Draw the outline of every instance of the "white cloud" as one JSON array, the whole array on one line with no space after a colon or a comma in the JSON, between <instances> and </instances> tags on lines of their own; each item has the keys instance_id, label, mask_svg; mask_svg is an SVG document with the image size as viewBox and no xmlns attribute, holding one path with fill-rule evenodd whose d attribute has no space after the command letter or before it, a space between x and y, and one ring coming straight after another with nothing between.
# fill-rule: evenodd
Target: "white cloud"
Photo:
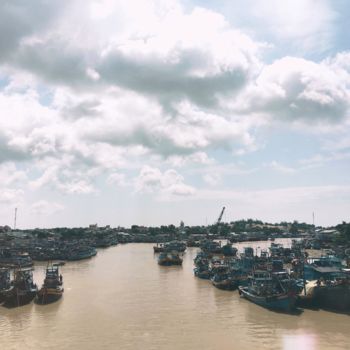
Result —
<instances>
[{"instance_id":1,"label":"white cloud","mask_svg":"<svg viewBox=\"0 0 350 350\"><path fill-rule=\"evenodd\" d=\"M107 183L111 185L115 185L119 187L125 187L131 184L129 182L126 178L126 175L122 173L119 173L115 172L111 174L110 174L107 179Z\"/></svg>"},{"instance_id":2,"label":"white cloud","mask_svg":"<svg viewBox=\"0 0 350 350\"><path fill-rule=\"evenodd\" d=\"M181 167L195 165L206 165L214 163L214 159L210 158L209 157L205 152L195 152L195 153L188 155L180 156L182 155L173 155L168 157L167 159L167 163L168 163L174 167Z\"/></svg>"},{"instance_id":3,"label":"white cloud","mask_svg":"<svg viewBox=\"0 0 350 350\"><path fill-rule=\"evenodd\" d=\"M23 202L24 191L22 189L4 188L0 188L0 204L10 205L17 206L21 203Z\"/></svg>"},{"instance_id":4,"label":"white cloud","mask_svg":"<svg viewBox=\"0 0 350 350\"><path fill-rule=\"evenodd\" d=\"M296 46L298 44L303 53L311 50L320 51L328 49L331 41L334 30L333 26L337 16L336 12L332 9L331 2L327 0L285 0L282 2L278 0L269 0L268 6L264 0L257 0L252 8L253 15L267 25L267 28L272 35L280 39L287 40Z\"/></svg>"},{"instance_id":5,"label":"white cloud","mask_svg":"<svg viewBox=\"0 0 350 350\"><path fill-rule=\"evenodd\" d=\"M49 202L45 200L41 200L34 203L30 206L30 210L32 214L46 216L52 215L58 212L63 211L65 207L61 204L54 202Z\"/></svg>"},{"instance_id":6,"label":"white cloud","mask_svg":"<svg viewBox=\"0 0 350 350\"><path fill-rule=\"evenodd\" d=\"M195 192L194 188L184 183L184 178L179 173L172 169L166 170L163 174L160 169L152 167L145 165L141 170L139 175L135 181L135 188L136 192L141 193L152 193L164 195L187 196L193 195Z\"/></svg>"},{"instance_id":7,"label":"white cloud","mask_svg":"<svg viewBox=\"0 0 350 350\"><path fill-rule=\"evenodd\" d=\"M350 92L348 88L350 81L349 76L343 79L339 79L338 70L326 61L318 63L298 58L286 57L274 62L270 65L265 66L255 83L250 86L241 96L243 103L236 102L236 109L244 113L259 113L269 118L290 122L298 122L329 125L343 122L349 115L349 100Z\"/></svg>"},{"instance_id":8,"label":"white cloud","mask_svg":"<svg viewBox=\"0 0 350 350\"><path fill-rule=\"evenodd\" d=\"M330 49L334 44L337 32L337 22L339 19L339 15L335 9L337 5L334 1L328 0L270 0L267 2L264 0L237 0L233 1L227 0L225 1L211 1L216 5L230 18L231 22L243 28L256 37L263 38L273 43L273 51L285 53L295 53L299 56L303 54L316 53L323 53Z\"/></svg>"},{"instance_id":9,"label":"white cloud","mask_svg":"<svg viewBox=\"0 0 350 350\"><path fill-rule=\"evenodd\" d=\"M28 192L40 199L42 191L50 190L72 195L104 192L100 179L107 178L106 182L117 187L134 186L137 193L151 192L159 199L197 195L197 185L189 186L183 175L194 175L215 187L227 175L242 175L257 172L254 163L249 169L236 161L260 149L265 140L261 140L264 130L272 126L276 128L283 122L307 133L323 131L328 138L330 148L322 153L321 162L331 159L345 160L348 142L345 130L349 130L349 94L350 78L349 51L316 62L302 58L286 57L264 64L262 59L266 44L258 42L235 25L231 25L224 15L209 9L195 7L188 11L176 0L127 1L93 0L76 0L68 2L35 0L29 7L22 1L15 0L6 5L0 4L0 67L2 71L0 85L0 179L4 188L1 199L11 203ZM316 6L314 0L284 2L273 0L267 6L265 1L259 0L248 11L280 43L285 40L292 45L313 53L317 37L321 51L326 49L332 34L335 15L328 1L320 0ZM297 169L278 162L272 162L266 166L279 172L292 173ZM138 168L141 172L136 179L129 179ZM340 140L338 147L331 144L334 139ZM337 138L340 129L344 138ZM307 167L300 160L301 170ZM162 170L167 166L178 169Z\"/></svg>"},{"instance_id":10,"label":"white cloud","mask_svg":"<svg viewBox=\"0 0 350 350\"><path fill-rule=\"evenodd\" d=\"M0 164L0 182L2 186L10 186L17 183L22 182L27 180L27 174L26 172L22 170L18 170L15 163L11 162L7 162L9 163L4 163Z\"/></svg>"},{"instance_id":11,"label":"white cloud","mask_svg":"<svg viewBox=\"0 0 350 350\"><path fill-rule=\"evenodd\" d=\"M219 174L209 174L211 173L203 175L203 180L208 184L211 186L215 186L218 185L221 180L221 178Z\"/></svg>"},{"instance_id":12,"label":"white cloud","mask_svg":"<svg viewBox=\"0 0 350 350\"><path fill-rule=\"evenodd\" d=\"M267 166L274 170L278 171L279 172L287 174L292 174L296 172L296 169L292 167L284 165L276 161L272 161L271 163L267 164Z\"/></svg>"},{"instance_id":13,"label":"white cloud","mask_svg":"<svg viewBox=\"0 0 350 350\"><path fill-rule=\"evenodd\" d=\"M348 201L350 197L350 186L330 185L326 185L324 186L306 186L294 187L276 188L260 190L242 190L238 189L216 190L198 190L196 194L192 199L225 200L232 200L251 205L255 203L256 206L263 206L267 203L274 203L286 205L293 205L307 201L310 203L317 203L317 201L337 198L338 199L342 198L346 201Z\"/></svg>"}]
</instances>

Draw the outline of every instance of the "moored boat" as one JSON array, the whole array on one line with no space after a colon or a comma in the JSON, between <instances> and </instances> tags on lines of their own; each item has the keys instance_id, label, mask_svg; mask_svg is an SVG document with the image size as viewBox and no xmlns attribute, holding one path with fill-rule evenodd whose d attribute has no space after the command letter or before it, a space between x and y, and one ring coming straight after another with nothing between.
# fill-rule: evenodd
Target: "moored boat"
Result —
<instances>
[{"instance_id":1,"label":"moored boat","mask_svg":"<svg viewBox=\"0 0 350 350\"><path fill-rule=\"evenodd\" d=\"M48 304L54 302L58 300L62 297L64 291L63 286L63 280L62 276L59 272L59 266L56 264L49 264L46 269L46 273L43 285L37 294L36 301L39 304Z\"/></svg>"},{"instance_id":2,"label":"moored boat","mask_svg":"<svg viewBox=\"0 0 350 350\"><path fill-rule=\"evenodd\" d=\"M92 247L77 247L73 249L68 253L67 258L68 261L73 261L87 259L92 257L96 255L97 253L96 249Z\"/></svg>"},{"instance_id":3,"label":"moored boat","mask_svg":"<svg viewBox=\"0 0 350 350\"><path fill-rule=\"evenodd\" d=\"M164 244L162 243L157 243L156 246L153 246L154 253L159 253L164 251Z\"/></svg>"},{"instance_id":4,"label":"moored boat","mask_svg":"<svg viewBox=\"0 0 350 350\"><path fill-rule=\"evenodd\" d=\"M19 268L14 271L14 279L11 283L11 287L3 293L4 297L4 306L9 307L16 307L28 304L35 298L37 291L37 287L33 280L33 274L31 268Z\"/></svg>"},{"instance_id":5,"label":"moored boat","mask_svg":"<svg viewBox=\"0 0 350 350\"><path fill-rule=\"evenodd\" d=\"M0 266L7 267L11 267L11 268L19 266L24 267L29 267L33 266L33 262L31 258L27 252L22 252L12 251L11 249L8 248L0 250Z\"/></svg>"},{"instance_id":6,"label":"moored boat","mask_svg":"<svg viewBox=\"0 0 350 350\"><path fill-rule=\"evenodd\" d=\"M180 257L179 253L174 251L174 252L161 252L158 258L158 264L161 265L165 266L176 265L182 265L182 263L183 259Z\"/></svg>"},{"instance_id":7,"label":"moored boat","mask_svg":"<svg viewBox=\"0 0 350 350\"><path fill-rule=\"evenodd\" d=\"M250 282L247 287L239 286L239 294L248 300L258 305L272 310L289 312L295 309L296 298L296 294L294 290L285 288L282 284L275 280L268 271L255 271L250 278Z\"/></svg>"},{"instance_id":8,"label":"moored boat","mask_svg":"<svg viewBox=\"0 0 350 350\"><path fill-rule=\"evenodd\" d=\"M299 306L305 307L329 309L336 311L346 312L350 312L350 278L346 274L337 272L332 275L328 274L328 277L321 277L317 280L307 281L304 288L299 295L297 301Z\"/></svg>"}]
</instances>

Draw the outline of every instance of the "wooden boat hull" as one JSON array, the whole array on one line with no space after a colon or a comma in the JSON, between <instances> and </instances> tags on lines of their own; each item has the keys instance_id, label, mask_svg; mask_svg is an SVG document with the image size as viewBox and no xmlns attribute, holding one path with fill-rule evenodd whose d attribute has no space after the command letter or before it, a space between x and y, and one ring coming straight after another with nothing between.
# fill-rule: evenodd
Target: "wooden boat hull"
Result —
<instances>
[{"instance_id":1,"label":"wooden boat hull","mask_svg":"<svg viewBox=\"0 0 350 350\"><path fill-rule=\"evenodd\" d=\"M97 251L92 251L92 252L81 254L72 255L68 256L66 260L71 261L77 261L91 258L97 255Z\"/></svg>"},{"instance_id":2,"label":"wooden boat hull","mask_svg":"<svg viewBox=\"0 0 350 350\"><path fill-rule=\"evenodd\" d=\"M289 312L295 309L296 301L296 297L293 295L282 294L282 295L268 297L255 295L249 292L247 287L239 286L239 294L246 299L260 306L264 307L268 309L279 311Z\"/></svg>"},{"instance_id":3,"label":"wooden boat hull","mask_svg":"<svg viewBox=\"0 0 350 350\"><path fill-rule=\"evenodd\" d=\"M303 291L299 296L297 302L298 306L304 307L317 308L321 308L334 310L341 311L350 311L350 285L338 285L336 286L316 286L310 295L303 295Z\"/></svg>"},{"instance_id":4,"label":"wooden boat hull","mask_svg":"<svg viewBox=\"0 0 350 350\"><path fill-rule=\"evenodd\" d=\"M182 265L182 260L161 260L157 262L159 263L158 264L162 266L180 265Z\"/></svg>"},{"instance_id":5,"label":"wooden boat hull","mask_svg":"<svg viewBox=\"0 0 350 350\"><path fill-rule=\"evenodd\" d=\"M324 308L333 309L343 311L350 311L350 285L339 285L321 288L323 287L316 288L315 293L315 300L317 304Z\"/></svg>"},{"instance_id":6,"label":"wooden boat hull","mask_svg":"<svg viewBox=\"0 0 350 350\"><path fill-rule=\"evenodd\" d=\"M43 305L52 303L57 301L62 297L64 290L63 288L56 289L52 288L42 288L38 291L35 302L38 304Z\"/></svg>"},{"instance_id":7,"label":"wooden boat hull","mask_svg":"<svg viewBox=\"0 0 350 350\"><path fill-rule=\"evenodd\" d=\"M13 288L10 290L5 292L4 295L4 306L9 308L22 306L28 304L33 301L36 295L37 291L36 289L26 290L22 290L17 288Z\"/></svg>"},{"instance_id":8,"label":"wooden boat hull","mask_svg":"<svg viewBox=\"0 0 350 350\"><path fill-rule=\"evenodd\" d=\"M217 288L223 290L228 290L232 291L236 289L237 289L238 285L237 281L230 279L225 279L227 280L217 281L212 280L212 284Z\"/></svg>"},{"instance_id":9,"label":"wooden boat hull","mask_svg":"<svg viewBox=\"0 0 350 350\"><path fill-rule=\"evenodd\" d=\"M210 271L208 270L202 270L202 271L197 268L195 268L194 271L195 276L202 279L210 279L212 275Z\"/></svg>"}]
</instances>

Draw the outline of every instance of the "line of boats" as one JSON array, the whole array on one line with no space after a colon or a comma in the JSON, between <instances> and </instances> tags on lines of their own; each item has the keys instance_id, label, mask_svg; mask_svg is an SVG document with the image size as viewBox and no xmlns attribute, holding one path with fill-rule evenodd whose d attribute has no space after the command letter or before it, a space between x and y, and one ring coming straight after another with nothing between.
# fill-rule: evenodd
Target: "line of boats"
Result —
<instances>
[{"instance_id":1,"label":"line of boats","mask_svg":"<svg viewBox=\"0 0 350 350\"><path fill-rule=\"evenodd\" d=\"M33 267L33 261L46 261L59 260L74 261L86 259L93 257L97 254L96 248L88 246L82 245L74 245L66 249L58 249L54 248L50 249L46 249L36 248L36 250L24 251L17 249L6 248L0 249L0 266L14 268L17 266L26 267Z\"/></svg>"},{"instance_id":2,"label":"line of boats","mask_svg":"<svg viewBox=\"0 0 350 350\"><path fill-rule=\"evenodd\" d=\"M13 270L6 268L0 268L0 304L8 308L19 307L31 303L34 299L37 304L43 305L58 301L62 296L64 291L63 284L63 278L59 271L59 264L48 263L45 273L45 278L40 289L36 285L33 280L33 269L30 267L18 267Z\"/></svg>"},{"instance_id":3,"label":"line of boats","mask_svg":"<svg viewBox=\"0 0 350 350\"><path fill-rule=\"evenodd\" d=\"M284 260L289 260L284 253L284 247L273 242L269 252L262 250L260 256L255 255L251 247L244 248L244 253L231 255L217 255L218 242L211 242L203 245L201 250L194 259L194 273L197 278L209 279L216 288L227 290L237 290L242 297L250 301L266 308L278 311L291 312L298 307L321 308L336 310L342 312L350 312L350 269L343 265L342 260L333 256L325 256L318 258L308 258L296 247L291 249L285 248L287 252L295 257L291 262L289 271L285 267Z\"/></svg>"}]
</instances>

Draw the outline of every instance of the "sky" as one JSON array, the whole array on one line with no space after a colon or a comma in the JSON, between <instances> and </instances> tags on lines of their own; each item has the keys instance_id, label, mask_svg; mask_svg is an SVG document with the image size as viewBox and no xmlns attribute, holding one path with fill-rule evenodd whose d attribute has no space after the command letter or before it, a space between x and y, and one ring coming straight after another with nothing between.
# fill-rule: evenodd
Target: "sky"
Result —
<instances>
[{"instance_id":1,"label":"sky","mask_svg":"<svg viewBox=\"0 0 350 350\"><path fill-rule=\"evenodd\" d=\"M50 0L1 0L0 5L0 225L14 225L14 212L17 207L17 228L54 227L80 227L92 224L130 227L134 224L152 226L175 224L202 225L215 223L223 206L227 208L223 220L227 222L247 218L256 218L265 222L298 221L311 223L315 212L315 224L327 226L350 220L350 64L349 29L350 4L344 0L147 0Z\"/></svg>"}]
</instances>

